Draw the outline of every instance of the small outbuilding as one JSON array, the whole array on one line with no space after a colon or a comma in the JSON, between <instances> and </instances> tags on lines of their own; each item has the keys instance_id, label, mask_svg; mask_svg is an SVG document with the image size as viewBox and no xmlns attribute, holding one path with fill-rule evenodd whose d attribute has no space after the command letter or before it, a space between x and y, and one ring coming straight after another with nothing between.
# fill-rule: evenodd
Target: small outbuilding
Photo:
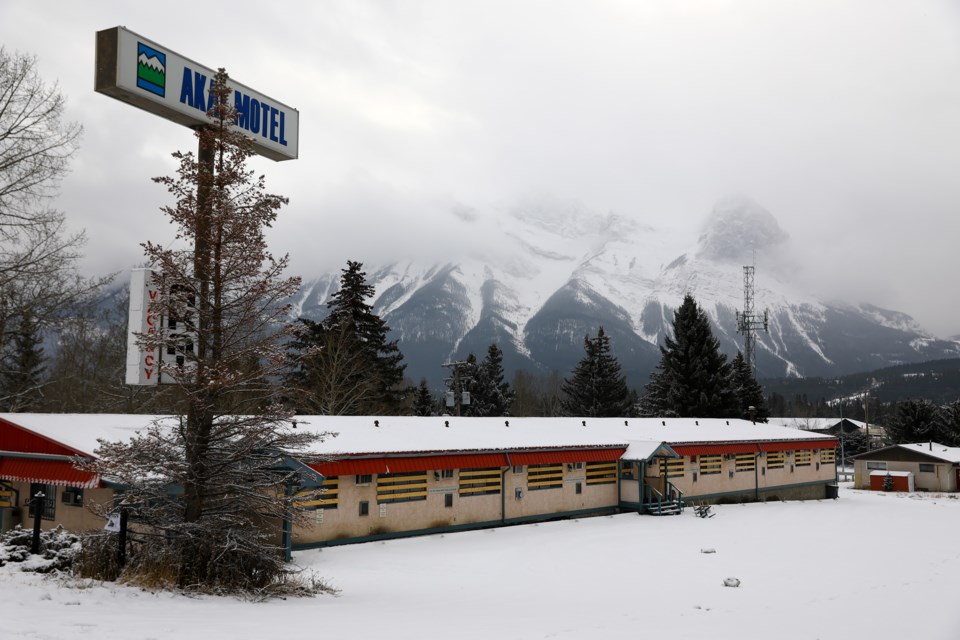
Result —
<instances>
[{"instance_id":1,"label":"small outbuilding","mask_svg":"<svg viewBox=\"0 0 960 640\"><path fill-rule=\"evenodd\" d=\"M894 478L895 487L899 476L910 474L913 479L913 487L898 490L905 490L955 492L960 488L960 447L949 447L933 442L921 443L898 444L866 452L854 457L854 486L858 489L882 489L883 479L889 471ZM899 483L902 487L906 481L900 479Z\"/></svg>"}]
</instances>

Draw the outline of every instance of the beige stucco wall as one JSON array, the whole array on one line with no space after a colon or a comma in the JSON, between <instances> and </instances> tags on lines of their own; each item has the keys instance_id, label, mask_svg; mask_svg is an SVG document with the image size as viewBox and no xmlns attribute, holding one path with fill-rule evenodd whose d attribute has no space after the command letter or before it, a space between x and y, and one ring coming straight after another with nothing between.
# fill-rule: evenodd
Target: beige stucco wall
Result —
<instances>
[{"instance_id":1,"label":"beige stucco wall","mask_svg":"<svg viewBox=\"0 0 960 640\"><path fill-rule=\"evenodd\" d=\"M809 466L797 466L793 452L788 452L782 469L767 469L766 454L759 455L756 462L755 470L737 471L734 457L722 456L720 474L704 474L700 472L699 456L696 462L688 456L684 458L684 475L668 478L672 483L683 492L685 500L695 500L699 497L719 494L758 493L761 500L772 496L771 490L776 491L779 487L817 482L829 482L834 480L836 476L835 463L821 462L819 451L814 451ZM655 483L658 476L658 469L655 465L647 466L647 482Z\"/></svg>"},{"instance_id":2,"label":"beige stucco wall","mask_svg":"<svg viewBox=\"0 0 960 640\"><path fill-rule=\"evenodd\" d=\"M452 478L435 479L432 472L428 472L428 494L426 500L408 502L377 504L376 475L368 485L356 485L356 476L340 476L339 481L339 503L337 509L320 509L313 513L312 522L294 529L294 544L308 544L333 540L397 532L486 523L575 511L617 507L617 483L602 485L587 484L584 469L568 469L564 464L563 481L561 488L530 490L527 485L526 466L522 473L514 473L512 467L501 471L503 494L458 496L459 470L455 471ZM369 503L369 515L359 516L359 504L362 500ZM444 507L445 494L454 494L452 507ZM581 494L576 493L577 482L581 487ZM518 488L523 491L518 499L516 492Z\"/></svg>"},{"instance_id":3,"label":"beige stucco wall","mask_svg":"<svg viewBox=\"0 0 960 640\"><path fill-rule=\"evenodd\" d=\"M91 509L95 504L108 505L112 503L114 492L110 489L83 489L83 506L66 504L62 503L62 497L65 487L56 487L54 520L41 519L41 530L48 530L54 528L59 524L69 531L84 531L102 529L106 523L105 519L94 514ZM13 516L13 524L19 524L25 528L33 527L33 518L29 515L30 483L7 482L19 491L19 502Z\"/></svg>"},{"instance_id":4,"label":"beige stucco wall","mask_svg":"<svg viewBox=\"0 0 960 640\"><path fill-rule=\"evenodd\" d=\"M635 479L621 479L619 495L617 482L606 484L587 484L585 469L571 469L564 464L562 488L531 490L527 485L526 466L520 474L509 468L501 470L503 494L458 496L459 472L455 470L452 478L435 479L432 472L428 472L428 494L426 500L396 503L377 504L376 475L369 484L357 486L355 476L340 476L339 481L339 506L335 509L316 510L307 524L294 528L294 545L301 545L391 533L525 519L556 514L616 507L620 501L634 503L640 501L638 483ZM822 484L804 488L807 483L825 483L835 481L835 464L820 462L820 452L814 451L809 466L796 466L793 453L787 455L783 469L766 469L765 455L758 458L756 470L736 472L734 459L723 459L720 474L700 475L698 462L684 458L684 475L670 478L689 501L704 496L706 501L715 501L719 496L728 495L751 500L758 493L760 499L823 498ZM656 482L656 466L647 466L647 481ZM369 502L369 515L359 516L360 501ZM444 507L445 494L453 494L452 507ZM578 482L582 493L575 493ZM518 487L523 493L517 496Z\"/></svg>"}]
</instances>

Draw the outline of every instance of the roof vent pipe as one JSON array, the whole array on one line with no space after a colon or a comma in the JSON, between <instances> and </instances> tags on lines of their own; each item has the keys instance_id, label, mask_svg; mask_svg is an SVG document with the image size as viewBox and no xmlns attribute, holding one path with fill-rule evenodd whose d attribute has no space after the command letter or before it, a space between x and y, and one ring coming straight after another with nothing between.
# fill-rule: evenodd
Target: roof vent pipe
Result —
<instances>
[{"instance_id":1,"label":"roof vent pipe","mask_svg":"<svg viewBox=\"0 0 960 640\"><path fill-rule=\"evenodd\" d=\"M625 427L626 426L628 426L628 422L626 419L624 422Z\"/></svg>"},{"instance_id":2,"label":"roof vent pipe","mask_svg":"<svg viewBox=\"0 0 960 640\"><path fill-rule=\"evenodd\" d=\"M582 422L582 426L586 427L586 422L584 419Z\"/></svg>"},{"instance_id":3,"label":"roof vent pipe","mask_svg":"<svg viewBox=\"0 0 960 640\"><path fill-rule=\"evenodd\" d=\"M378 428L379 428L379 422L378 420L374 420L374 426Z\"/></svg>"},{"instance_id":4,"label":"roof vent pipe","mask_svg":"<svg viewBox=\"0 0 960 640\"><path fill-rule=\"evenodd\" d=\"M932 440L930 440L929 445L929 450L932 451Z\"/></svg>"},{"instance_id":5,"label":"roof vent pipe","mask_svg":"<svg viewBox=\"0 0 960 640\"><path fill-rule=\"evenodd\" d=\"M449 421L445 420L444 423L446 428L449 428Z\"/></svg>"},{"instance_id":6,"label":"roof vent pipe","mask_svg":"<svg viewBox=\"0 0 960 640\"><path fill-rule=\"evenodd\" d=\"M509 421L507 420L505 420L505 426L508 427L509 427Z\"/></svg>"}]
</instances>

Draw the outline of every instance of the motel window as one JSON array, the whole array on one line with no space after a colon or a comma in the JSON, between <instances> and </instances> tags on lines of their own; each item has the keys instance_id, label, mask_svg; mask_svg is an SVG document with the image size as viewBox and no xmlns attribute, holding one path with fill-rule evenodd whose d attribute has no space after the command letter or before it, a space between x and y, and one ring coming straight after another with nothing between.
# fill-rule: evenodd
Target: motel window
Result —
<instances>
[{"instance_id":1,"label":"motel window","mask_svg":"<svg viewBox=\"0 0 960 640\"><path fill-rule=\"evenodd\" d=\"M660 459L660 472L668 478L673 477L682 477L684 474L684 458L677 458L673 459Z\"/></svg>"},{"instance_id":2,"label":"motel window","mask_svg":"<svg viewBox=\"0 0 960 640\"><path fill-rule=\"evenodd\" d=\"M605 462L599 461L597 462L588 462L586 466L586 483L589 485L608 484L612 484L616 483L618 462L614 461Z\"/></svg>"},{"instance_id":3,"label":"motel window","mask_svg":"<svg viewBox=\"0 0 960 640\"><path fill-rule=\"evenodd\" d=\"M31 483L29 496L26 496L29 506L29 517L35 517L35 503L32 499L39 493L43 493L45 497L41 515L42 519L52 520L55 518L56 498L56 488L54 485L39 483Z\"/></svg>"},{"instance_id":4,"label":"motel window","mask_svg":"<svg viewBox=\"0 0 960 640\"><path fill-rule=\"evenodd\" d=\"M634 463L631 461L620 461L620 477L626 479L634 479Z\"/></svg>"},{"instance_id":5,"label":"motel window","mask_svg":"<svg viewBox=\"0 0 960 640\"><path fill-rule=\"evenodd\" d=\"M427 472L423 471L377 475L377 501L381 504L427 500L428 491L427 486Z\"/></svg>"},{"instance_id":6,"label":"motel window","mask_svg":"<svg viewBox=\"0 0 960 640\"><path fill-rule=\"evenodd\" d=\"M539 464L539 465L528 465L527 484L528 490L534 491L561 488L563 484L563 464ZM615 476L616 463L612 463L612 467Z\"/></svg>"},{"instance_id":7,"label":"motel window","mask_svg":"<svg viewBox=\"0 0 960 640\"><path fill-rule=\"evenodd\" d=\"M786 454L784 451L772 451L766 453L766 468L772 470L783 469L785 464Z\"/></svg>"},{"instance_id":8,"label":"motel window","mask_svg":"<svg viewBox=\"0 0 960 640\"><path fill-rule=\"evenodd\" d=\"M359 474L355 476L355 485L368 485L372 483L372 474Z\"/></svg>"},{"instance_id":9,"label":"motel window","mask_svg":"<svg viewBox=\"0 0 960 640\"><path fill-rule=\"evenodd\" d=\"M699 470L701 475L717 474L721 473L722 457L720 454L715 454L711 455L699 455Z\"/></svg>"},{"instance_id":10,"label":"motel window","mask_svg":"<svg viewBox=\"0 0 960 640\"><path fill-rule=\"evenodd\" d=\"M452 508L453 506L453 495L452 493L448 493L444 495L444 506L447 508Z\"/></svg>"},{"instance_id":11,"label":"motel window","mask_svg":"<svg viewBox=\"0 0 960 640\"><path fill-rule=\"evenodd\" d=\"M440 474L441 478L446 479L452 479L454 476L454 470L452 469L443 469L445 470L440 470Z\"/></svg>"},{"instance_id":12,"label":"motel window","mask_svg":"<svg viewBox=\"0 0 960 640\"><path fill-rule=\"evenodd\" d=\"M359 501L359 516L369 516L369 501Z\"/></svg>"},{"instance_id":13,"label":"motel window","mask_svg":"<svg viewBox=\"0 0 960 640\"><path fill-rule=\"evenodd\" d=\"M79 487L66 487L61 494L61 502L66 505L75 506L83 506L83 489Z\"/></svg>"},{"instance_id":14,"label":"motel window","mask_svg":"<svg viewBox=\"0 0 960 640\"><path fill-rule=\"evenodd\" d=\"M868 470L887 470L887 463L884 461L867 461L866 466Z\"/></svg>"},{"instance_id":15,"label":"motel window","mask_svg":"<svg viewBox=\"0 0 960 640\"><path fill-rule=\"evenodd\" d=\"M752 472L756 470L756 454L752 453L743 453L739 454L735 454L735 468L736 472Z\"/></svg>"},{"instance_id":16,"label":"motel window","mask_svg":"<svg viewBox=\"0 0 960 640\"><path fill-rule=\"evenodd\" d=\"M512 470L514 474L523 474L524 470L524 466L513 466Z\"/></svg>"},{"instance_id":17,"label":"motel window","mask_svg":"<svg viewBox=\"0 0 960 640\"><path fill-rule=\"evenodd\" d=\"M319 491L311 490L303 491L294 495L293 502L294 506L298 508L319 510L330 509L337 509L339 504L339 477L335 476L325 477ZM318 521L322 522L322 516L318 516Z\"/></svg>"},{"instance_id":18,"label":"motel window","mask_svg":"<svg viewBox=\"0 0 960 640\"><path fill-rule=\"evenodd\" d=\"M576 482L575 485L575 493L578 494L582 494L582 483L580 482Z\"/></svg>"},{"instance_id":19,"label":"motel window","mask_svg":"<svg viewBox=\"0 0 960 640\"><path fill-rule=\"evenodd\" d=\"M922 473L935 473L935 465L928 463L919 463L919 471Z\"/></svg>"},{"instance_id":20,"label":"motel window","mask_svg":"<svg viewBox=\"0 0 960 640\"><path fill-rule=\"evenodd\" d=\"M499 467L493 467L489 468L464 469L460 471L458 493L461 497L470 496L500 494L502 482L502 475Z\"/></svg>"}]
</instances>

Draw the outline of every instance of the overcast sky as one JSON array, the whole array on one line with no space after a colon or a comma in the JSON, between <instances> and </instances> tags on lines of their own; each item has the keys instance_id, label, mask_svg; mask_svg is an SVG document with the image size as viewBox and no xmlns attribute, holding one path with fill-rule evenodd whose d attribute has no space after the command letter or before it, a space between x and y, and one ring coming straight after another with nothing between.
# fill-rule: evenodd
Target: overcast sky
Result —
<instances>
[{"instance_id":1,"label":"overcast sky","mask_svg":"<svg viewBox=\"0 0 960 640\"><path fill-rule=\"evenodd\" d=\"M453 259L469 242L492 241L462 231L462 211L490 217L526 198L570 199L599 212L614 211L655 227L689 229L694 239L715 201L730 193L745 193L773 213L795 243L804 243L812 272L823 275L823 293L844 292L912 315L927 329L943 337L960 332L960 1L806 0L802 2L622 0L331 2L46 2L7 0L0 5L0 44L37 55L40 74L67 94L69 117L85 125L84 141L56 206L90 236L84 268L100 273L128 268L142 260L139 242L173 237L158 208L171 200L148 178L173 173L172 151L196 147L188 129L93 92L95 31L121 25L208 67L225 66L233 78L300 110L300 159L278 163L258 158L254 168L267 174L269 188L291 199L271 235L274 254L291 253L296 272L306 276L342 266L347 258L373 263L397 255L428 252Z\"/></svg>"}]
</instances>

